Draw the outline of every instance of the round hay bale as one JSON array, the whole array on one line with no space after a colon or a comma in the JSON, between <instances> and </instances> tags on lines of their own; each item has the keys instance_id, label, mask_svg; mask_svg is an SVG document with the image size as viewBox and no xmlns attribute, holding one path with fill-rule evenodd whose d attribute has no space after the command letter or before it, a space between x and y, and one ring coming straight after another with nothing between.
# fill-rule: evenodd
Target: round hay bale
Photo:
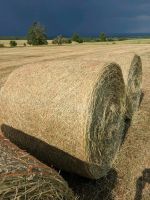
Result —
<instances>
[{"instance_id":1,"label":"round hay bale","mask_svg":"<svg viewBox=\"0 0 150 200\"><path fill-rule=\"evenodd\" d=\"M134 112L137 111L138 108L140 104L141 97L142 91L141 87L142 83L142 64L140 56L136 55L135 55L131 63L131 65L129 71L127 83L127 89L126 87L127 97L127 117L131 119Z\"/></svg>"},{"instance_id":2,"label":"round hay bale","mask_svg":"<svg viewBox=\"0 0 150 200\"><path fill-rule=\"evenodd\" d=\"M114 63L105 65L100 62L82 62L79 60L54 61L25 66L17 70L10 75L0 93L0 110L2 129L5 135L20 146L26 149L34 155L48 164L52 164L57 167L70 172L74 172L86 177L96 179L106 174L111 167L121 142L122 131L124 126L125 100L125 86L120 66Z\"/></svg>"},{"instance_id":3,"label":"round hay bale","mask_svg":"<svg viewBox=\"0 0 150 200\"><path fill-rule=\"evenodd\" d=\"M63 179L57 172L43 164L25 152L21 150L7 139L0 134L0 199L23 199L56 200L64 200L62 199L68 200L75 199L72 191L68 187L67 183Z\"/></svg>"}]
</instances>

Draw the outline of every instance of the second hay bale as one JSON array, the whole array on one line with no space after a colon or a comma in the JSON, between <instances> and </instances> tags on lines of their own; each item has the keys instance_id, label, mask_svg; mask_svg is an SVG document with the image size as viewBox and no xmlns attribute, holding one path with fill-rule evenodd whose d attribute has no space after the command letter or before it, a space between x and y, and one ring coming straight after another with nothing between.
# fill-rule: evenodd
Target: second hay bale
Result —
<instances>
[{"instance_id":1,"label":"second hay bale","mask_svg":"<svg viewBox=\"0 0 150 200\"><path fill-rule=\"evenodd\" d=\"M104 63L98 62L91 63L87 62L75 61L70 59L61 62L56 61L25 66L12 73L1 90L0 95L0 119L5 135L14 142L30 151L39 155L47 162L67 171L74 172L87 177L96 179L106 174L111 167L121 142L121 134L124 124L125 98L125 87L121 70L117 64L113 63L106 65L103 68Z\"/></svg>"},{"instance_id":2,"label":"second hay bale","mask_svg":"<svg viewBox=\"0 0 150 200\"><path fill-rule=\"evenodd\" d=\"M131 119L133 114L138 109L140 102L142 91L142 64L141 57L138 55L132 52L124 52L120 53L120 50L116 52L106 53L108 52L103 53L98 51L91 56L89 57L82 57L83 60L92 61L90 60L97 61L112 61L117 63L120 65L123 75L124 80L126 87L126 98L127 96L126 105L126 114L127 118Z\"/></svg>"},{"instance_id":3,"label":"second hay bale","mask_svg":"<svg viewBox=\"0 0 150 200\"><path fill-rule=\"evenodd\" d=\"M54 170L48 167L37 160L28 154L24 151L23 151L13 144L0 133L0 199L6 200L10 199L13 200L18 199L22 200L26 199L31 200L36 199L43 200L71 200L75 199L73 193L61 176Z\"/></svg>"}]
</instances>

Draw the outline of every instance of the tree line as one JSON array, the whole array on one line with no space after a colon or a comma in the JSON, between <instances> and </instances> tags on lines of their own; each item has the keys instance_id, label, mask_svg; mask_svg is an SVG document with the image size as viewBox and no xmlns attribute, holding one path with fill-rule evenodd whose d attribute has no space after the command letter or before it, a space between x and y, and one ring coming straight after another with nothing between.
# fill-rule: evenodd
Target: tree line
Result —
<instances>
[{"instance_id":1,"label":"tree line","mask_svg":"<svg viewBox=\"0 0 150 200\"><path fill-rule=\"evenodd\" d=\"M46 31L43 25L38 22L34 22L30 28L29 28L26 39L27 39L27 44L32 45L47 45L48 43L48 38L46 32ZM55 38L52 40L52 44L62 45L63 44L69 44L73 42L73 41L78 43L82 43L88 41L102 41L100 42L108 41L108 38L107 38L105 33L101 33L99 37L100 38L94 38L96 39L90 38L92 39L82 38L78 33L74 33L71 38L68 38L61 35L59 35ZM13 47L17 46L17 42L15 40L11 40L10 42L10 46ZM19 37L16 37L12 36L12 39L17 38L15 39L19 39ZM24 46L26 46L26 43L24 43ZM2 43L0 47L4 46L2 45ZM24 36L23 39L25 39ZM3 39L5 38L4 36ZM7 38L8 40L8 37Z\"/></svg>"},{"instance_id":2,"label":"tree line","mask_svg":"<svg viewBox=\"0 0 150 200\"><path fill-rule=\"evenodd\" d=\"M48 44L47 40L48 38L46 34L45 28L40 23L36 22L34 22L30 28L27 35L27 40L28 44L33 45L44 45ZM60 45L64 44L68 44L72 43L72 41L78 42L79 43L83 43L84 41L85 40L78 35L80 34L74 33L71 38L67 38L61 35L59 35L55 38L52 40L52 44L56 44ZM105 33L101 33L99 39L99 41L107 41L107 37L106 37Z\"/></svg>"}]
</instances>

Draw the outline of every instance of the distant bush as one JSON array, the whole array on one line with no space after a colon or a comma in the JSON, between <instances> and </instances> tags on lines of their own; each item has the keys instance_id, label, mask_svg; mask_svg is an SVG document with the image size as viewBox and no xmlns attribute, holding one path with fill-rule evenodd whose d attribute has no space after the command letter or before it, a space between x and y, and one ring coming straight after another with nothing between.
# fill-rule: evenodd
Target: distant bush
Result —
<instances>
[{"instance_id":1,"label":"distant bush","mask_svg":"<svg viewBox=\"0 0 150 200\"><path fill-rule=\"evenodd\" d=\"M79 43L83 43L84 42L82 38L76 33L74 33L72 37L72 41L74 41Z\"/></svg>"},{"instance_id":2,"label":"distant bush","mask_svg":"<svg viewBox=\"0 0 150 200\"><path fill-rule=\"evenodd\" d=\"M10 44L10 47L16 47L17 46L17 42L12 40L11 40L9 44Z\"/></svg>"},{"instance_id":3,"label":"distant bush","mask_svg":"<svg viewBox=\"0 0 150 200\"><path fill-rule=\"evenodd\" d=\"M60 35L58 36L52 40L52 44L55 44L62 45L62 39L63 39L62 35Z\"/></svg>"},{"instance_id":4,"label":"distant bush","mask_svg":"<svg viewBox=\"0 0 150 200\"><path fill-rule=\"evenodd\" d=\"M64 44L71 44L72 42L72 40L67 38L63 38L62 41Z\"/></svg>"},{"instance_id":5,"label":"distant bush","mask_svg":"<svg viewBox=\"0 0 150 200\"><path fill-rule=\"evenodd\" d=\"M23 43L23 46L26 47L26 43Z\"/></svg>"},{"instance_id":6,"label":"distant bush","mask_svg":"<svg viewBox=\"0 0 150 200\"><path fill-rule=\"evenodd\" d=\"M100 41L103 42L107 41L107 38L105 33L100 33Z\"/></svg>"},{"instance_id":7,"label":"distant bush","mask_svg":"<svg viewBox=\"0 0 150 200\"><path fill-rule=\"evenodd\" d=\"M53 39L52 44L62 45L63 44L68 44L72 43L72 40L64 37L61 35L57 36L57 37Z\"/></svg>"},{"instance_id":8,"label":"distant bush","mask_svg":"<svg viewBox=\"0 0 150 200\"><path fill-rule=\"evenodd\" d=\"M82 38L80 38L80 40L79 38L77 42L79 43L83 43L84 42Z\"/></svg>"},{"instance_id":9,"label":"distant bush","mask_svg":"<svg viewBox=\"0 0 150 200\"><path fill-rule=\"evenodd\" d=\"M0 48L3 48L4 46L4 44L0 44Z\"/></svg>"}]
</instances>

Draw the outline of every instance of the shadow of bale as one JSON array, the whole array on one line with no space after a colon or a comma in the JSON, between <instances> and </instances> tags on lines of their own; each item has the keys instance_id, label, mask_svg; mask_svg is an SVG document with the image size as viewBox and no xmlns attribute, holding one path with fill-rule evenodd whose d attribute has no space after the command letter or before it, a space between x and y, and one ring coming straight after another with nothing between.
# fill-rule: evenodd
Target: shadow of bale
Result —
<instances>
[{"instance_id":1,"label":"shadow of bale","mask_svg":"<svg viewBox=\"0 0 150 200\"><path fill-rule=\"evenodd\" d=\"M121 145L124 144L126 138L128 133L128 129L130 128L132 121L132 117L131 119L126 116L125 120L125 124L123 132L122 141ZM143 100L144 96L144 92L141 92L140 100L139 104L139 108Z\"/></svg>"},{"instance_id":2,"label":"shadow of bale","mask_svg":"<svg viewBox=\"0 0 150 200\"><path fill-rule=\"evenodd\" d=\"M123 145L126 139L128 132L129 127L130 128L132 120L126 117L125 119L125 123L123 132L121 145Z\"/></svg>"},{"instance_id":3,"label":"shadow of bale","mask_svg":"<svg viewBox=\"0 0 150 200\"><path fill-rule=\"evenodd\" d=\"M68 186L68 185L56 171L40 162L32 156L27 153L27 152L20 149L3 136L3 135L0 131L0 200L34 200L58 200L62 199L67 200L76 200L73 193Z\"/></svg>"},{"instance_id":4,"label":"shadow of bale","mask_svg":"<svg viewBox=\"0 0 150 200\"><path fill-rule=\"evenodd\" d=\"M141 176L137 179L136 186L136 192L134 200L142 200L143 192L143 191L145 187L146 183L150 184L150 169L145 169L142 174L142 176ZM150 198L150 190L149 192L149 200Z\"/></svg>"},{"instance_id":5,"label":"shadow of bale","mask_svg":"<svg viewBox=\"0 0 150 200\"><path fill-rule=\"evenodd\" d=\"M144 92L142 90L140 98L139 106L139 108L143 100L144 96Z\"/></svg>"},{"instance_id":6,"label":"shadow of bale","mask_svg":"<svg viewBox=\"0 0 150 200\"><path fill-rule=\"evenodd\" d=\"M79 175L75 175L74 173L69 173L71 172L76 168L80 169L81 173L83 173L85 169L83 163L83 162L56 148L40 140L21 131L4 124L1 124L1 129L5 137L22 149L26 150L29 153L41 161L50 166L58 166L58 162L61 170L61 165L62 159L64 163L64 157L67 167L68 167L70 172L66 172L62 171L61 174L75 193L79 200L100 200L98 199L105 200L113 200L113 196L112 191L115 186L117 182L117 173L113 168L109 171L108 175L98 180L91 180L87 178L80 177ZM55 155L55 159L53 158Z\"/></svg>"},{"instance_id":7,"label":"shadow of bale","mask_svg":"<svg viewBox=\"0 0 150 200\"><path fill-rule=\"evenodd\" d=\"M80 175L87 175L86 172L87 171L85 163L82 161L55 147L50 145L43 141L27 134L21 131L9 126L5 124L2 124L1 126L1 130L4 136L9 139L12 143L16 144L19 148L24 150L36 158L49 166L54 166L57 171L58 169L65 170L66 170L73 173L76 172ZM64 169L63 166L66 166L66 168Z\"/></svg>"},{"instance_id":8,"label":"shadow of bale","mask_svg":"<svg viewBox=\"0 0 150 200\"><path fill-rule=\"evenodd\" d=\"M113 190L115 187L117 183L117 173L115 169L111 169L108 173L107 176L101 178L97 180L92 180L75 175L63 172L61 174L66 181L67 179L67 181L69 185L72 189L79 200L112 200L114 199L113 194Z\"/></svg>"}]
</instances>

